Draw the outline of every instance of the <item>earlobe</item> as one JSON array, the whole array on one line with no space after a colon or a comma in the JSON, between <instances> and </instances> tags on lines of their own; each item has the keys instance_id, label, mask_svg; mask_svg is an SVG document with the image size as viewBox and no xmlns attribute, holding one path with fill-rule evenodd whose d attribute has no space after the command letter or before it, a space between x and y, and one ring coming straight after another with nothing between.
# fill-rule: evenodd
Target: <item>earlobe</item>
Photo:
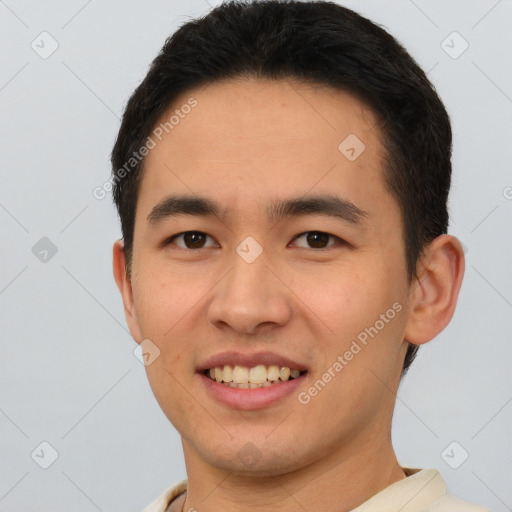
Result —
<instances>
[{"instance_id":1,"label":"earlobe","mask_svg":"<svg viewBox=\"0 0 512 512\"><path fill-rule=\"evenodd\" d=\"M418 265L418 278L411 283L409 316L405 331L405 339L414 344L423 344L431 340L445 328L453 316L463 278L465 265L463 249L458 239L450 235L441 235L432 241L426 249Z\"/></svg>"},{"instance_id":2,"label":"earlobe","mask_svg":"<svg viewBox=\"0 0 512 512\"><path fill-rule=\"evenodd\" d=\"M125 316L130 332L135 341L138 343L142 340L135 310L131 281L126 271L126 262L124 248L124 243L121 239L114 243L113 250L113 270L114 278L119 289L123 301Z\"/></svg>"}]
</instances>

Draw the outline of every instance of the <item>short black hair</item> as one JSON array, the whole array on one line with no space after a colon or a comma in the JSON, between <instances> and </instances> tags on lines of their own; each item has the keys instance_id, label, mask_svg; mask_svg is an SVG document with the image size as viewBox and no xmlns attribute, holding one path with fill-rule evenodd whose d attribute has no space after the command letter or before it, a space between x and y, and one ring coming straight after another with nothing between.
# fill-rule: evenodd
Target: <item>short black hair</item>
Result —
<instances>
[{"instance_id":1,"label":"short black hair","mask_svg":"<svg viewBox=\"0 0 512 512\"><path fill-rule=\"evenodd\" d=\"M295 79L312 84L328 86L352 94L373 110L380 122L385 164L384 177L387 187L401 208L407 274L410 282L416 275L416 266L426 245L439 235L447 232L448 222L447 203L451 177L452 136L449 117L443 104L424 72L398 41L383 28L349 9L328 1L268 0L236 1L232 0L213 9L203 17L187 22L168 38L144 79L129 99L111 156L113 195L120 217L128 275L130 271L138 190L145 159L133 157L145 144L156 123L166 112L177 97L188 90L218 81L248 77L267 79ZM402 378L417 354L418 345L409 344L402 372Z\"/></svg>"}]
</instances>

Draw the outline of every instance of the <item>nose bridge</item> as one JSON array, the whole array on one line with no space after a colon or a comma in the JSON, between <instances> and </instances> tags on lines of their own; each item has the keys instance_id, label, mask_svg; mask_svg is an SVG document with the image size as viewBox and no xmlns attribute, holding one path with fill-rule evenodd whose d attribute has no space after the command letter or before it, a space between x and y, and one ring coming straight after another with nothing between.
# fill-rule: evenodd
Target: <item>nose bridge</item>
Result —
<instances>
[{"instance_id":1,"label":"nose bridge","mask_svg":"<svg viewBox=\"0 0 512 512\"><path fill-rule=\"evenodd\" d=\"M208 315L210 322L217 325L227 324L235 330L249 334L261 324L268 323L283 324L289 319L290 311L285 288L269 269L268 259L261 253L255 257L255 248L249 240L246 245L240 244L232 260L232 266L220 283L210 304Z\"/></svg>"},{"instance_id":2,"label":"nose bridge","mask_svg":"<svg viewBox=\"0 0 512 512\"><path fill-rule=\"evenodd\" d=\"M275 293L274 287L270 282L267 258L261 254L255 259L247 259L246 256L250 255L252 248L246 253L242 252L247 248L240 244L232 260L232 268L226 277L223 289L223 296L231 308L236 307L240 309L260 307L263 303L269 299L272 293Z\"/></svg>"},{"instance_id":3,"label":"nose bridge","mask_svg":"<svg viewBox=\"0 0 512 512\"><path fill-rule=\"evenodd\" d=\"M248 244L241 244L237 249L237 253L232 262L233 267L228 278L228 284L229 292L242 297L258 299L269 291L269 275L268 262L266 256L260 255L255 258L251 253L254 249Z\"/></svg>"}]
</instances>

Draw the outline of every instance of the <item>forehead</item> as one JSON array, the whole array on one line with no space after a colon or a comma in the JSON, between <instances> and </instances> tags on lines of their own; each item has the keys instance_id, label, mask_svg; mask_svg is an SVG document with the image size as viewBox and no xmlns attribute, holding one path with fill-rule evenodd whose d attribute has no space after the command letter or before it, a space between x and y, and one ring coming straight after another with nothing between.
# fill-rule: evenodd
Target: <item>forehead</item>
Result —
<instances>
[{"instance_id":1,"label":"forehead","mask_svg":"<svg viewBox=\"0 0 512 512\"><path fill-rule=\"evenodd\" d=\"M164 145L185 151L196 149L201 151L195 156L230 156L240 153L250 157L250 149L257 149L259 159L279 153L288 154L297 141L302 141L303 150L317 156L317 152L328 150L326 155L338 155L338 145L347 135L356 134L365 141L371 154L378 150L379 138L375 114L352 94L325 86L311 85L286 79L278 80L240 79L217 82L184 93L176 99L168 110L156 124L165 139ZM147 160L160 155L160 151L152 151ZM260 151L264 143L266 151L263 155ZM197 103L192 109L187 106L192 102ZM170 119L172 126L164 126ZM194 132L195 138L190 138L190 132ZM173 137L164 137L172 133Z\"/></svg>"},{"instance_id":2,"label":"forehead","mask_svg":"<svg viewBox=\"0 0 512 512\"><path fill-rule=\"evenodd\" d=\"M383 150L376 115L352 94L321 86L316 86L289 80L265 80L245 78L211 84L185 92L173 102L172 106L155 126L151 136L156 144L146 157L139 196L148 209L170 193L188 193L214 196L222 203L248 208L267 199L297 196L310 192L325 193L338 192L366 210L373 201L389 201L390 197L384 186L382 167Z\"/></svg>"}]
</instances>

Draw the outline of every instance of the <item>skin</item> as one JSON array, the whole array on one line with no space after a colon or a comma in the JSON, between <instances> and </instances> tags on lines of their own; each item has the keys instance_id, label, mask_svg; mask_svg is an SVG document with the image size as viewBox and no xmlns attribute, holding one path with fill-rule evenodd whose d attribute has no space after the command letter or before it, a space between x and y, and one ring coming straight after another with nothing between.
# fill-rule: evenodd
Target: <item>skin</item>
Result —
<instances>
[{"instance_id":1,"label":"skin","mask_svg":"<svg viewBox=\"0 0 512 512\"><path fill-rule=\"evenodd\" d=\"M190 90L175 102L171 111L193 95L199 104L147 156L137 204L131 274L127 277L122 240L114 243L114 275L123 299L126 317L132 336L138 343L147 338L160 348L160 356L146 368L150 385L162 409L181 435L188 476L188 495L172 504L175 510L217 511L298 510L349 511L391 484L405 478L391 445L391 419L408 341L419 345L428 342L442 330L452 318L464 271L464 255L458 240L445 234L435 239L427 248L417 268L419 278L408 283L400 210L384 183L379 129L374 113L348 93L286 80L275 81L244 78ZM228 350L247 351L274 350L308 365L309 372L299 390L307 390L346 351L360 332L372 325L397 301L403 308L308 404L300 403L295 392L270 407L254 411L239 411L216 402L204 389L194 369L209 356ZM360 224L313 214L270 223L264 210L269 200L303 196L307 193L337 193L368 213ZM171 193L197 194L217 200L225 209L225 219L182 215L151 226L146 219L154 206ZM236 253L237 245L250 235L263 247L263 253L250 265ZM185 251L183 236L163 246L162 241L187 230L208 233L202 248ZM355 134L367 147L352 163L337 148L349 134ZM299 234L315 230L333 235L320 250ZM257 463L248 465L238 454L248 442L258 455Z\"/></svg>"}]
</instances>

